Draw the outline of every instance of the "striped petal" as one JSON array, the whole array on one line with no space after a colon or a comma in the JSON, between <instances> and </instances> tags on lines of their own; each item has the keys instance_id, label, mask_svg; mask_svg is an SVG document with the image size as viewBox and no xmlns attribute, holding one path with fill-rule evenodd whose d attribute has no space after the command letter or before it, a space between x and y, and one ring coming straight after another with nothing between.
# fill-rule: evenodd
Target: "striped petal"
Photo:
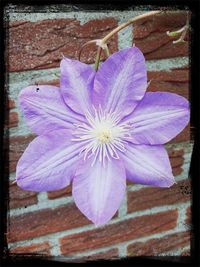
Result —
<instances>
[{"instance_id":1,"label":"striped petal","mask_svg":"<svg viewBox=\"0 0 200 267\"><path fill-rule=\"evenodd\" d=\"M189 108L189 104L187 100L183 97L176 94L171 93L157 92L150 92L145 94L144 98L142 100L131 115L129 115L126 119L127 122L132 125L132 132L131 130L132 137L130 141L136 144L150 144L152 145L163 144L169 141L182 131L188 123L190 115Z\"/></svg>"},{"instance_id":2,"label":"striped petal","mask_svg":"<svg viewBox=\"0 0 200 267\"><path fill-rule=\"evenodd\" d=\"M20 108L24 115L27 124L32 130L34 132L39 135L48 133L53 130L66 128L70 129L74 128L73 123L85 119L82 117L75 113L67 107L62 98L59 88L54 86L42 85L37 86L29 86L23 89L20 93L19 98L19 102Z\"/></svg>"},{"instance_id":3,"label":"striped petal","mask_svg":"<svg viewBox=\"0 0 200 267\"><path fill-rule=\"evenodd\" d=\"M93 159L91 158L83 161L77 169L75 176L73 180L73 197L77 206L86 217L90 220L96 225L100 225L104 224L112 218L118 209L123 199L125 192L126 185L125 172L123 165L120 160L116 160L106 161L104 167L99 160L96 160L95 164L92 166Z\"/></svg>"},{"instance_id":4,"label":"striped petal","mask_svg":"<svg viewBox=\"0 0 200 267\"><path fill-rule=\"evenodd\" d=\"M51 132L47 135L40 136L35 138L28 146L18 162L17 167L16 174L16 178L18 186L22 188L27 190L39 192L44 191L51 191L61 189L69 184L74 174L75 170L75 165L79 157L79 152L81 148L80 143L75 143L71 141L72 137L70 133L66 130L59 130Z\"/></svg>"},{"instance_id":5,"label":"striped petal","mask_svg":"<svg viewBox=\"0 0 200 267\"><path fill-rule=\"evenodd\" d=\"M138 48L134 47L132 48L124 49L117 52L112 55L102 64L95 77L94 84L93 101L97 109L100 104L103 110L106 110L106 112L114 112L121 115L123 117L131 113L142 98L146 90L147 84L147 75L145 61L144 57L141 51Z\"/></svg>"}]
</instances>

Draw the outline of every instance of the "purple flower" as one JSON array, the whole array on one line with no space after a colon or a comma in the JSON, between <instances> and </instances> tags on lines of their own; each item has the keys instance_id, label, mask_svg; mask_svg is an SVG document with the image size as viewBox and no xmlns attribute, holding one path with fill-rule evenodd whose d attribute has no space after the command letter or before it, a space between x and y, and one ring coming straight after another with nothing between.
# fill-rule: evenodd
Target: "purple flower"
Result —
<instances>
[{"instance_id":1,"label":"purple flower","mask_svg":"<svg viewBox=\"0 0 200 267\"><path fill-rule=\"evenodd\" d=\"M134 47L118 51L108 58L96 73L92 67L75 60L64 58L61 62L61 72L60 89L54 86L30 86L22 90L19 97L20 105L28 125L38 136L31 142L18 162L16 176L18 186L24 189L34 191L51 191L61 189L72 183L73 189L72 194L77 206L84 215L97 225L105 224L117 211L123 198L126 187L126 178L135 183L163 187L171 187L175 182L167 153L163 145L182 131L189 121L189 105L186 99L173 93L155 92L145 92L147 87L147 74L144 56L138 48Z\"/></svg>"}]
</instances>

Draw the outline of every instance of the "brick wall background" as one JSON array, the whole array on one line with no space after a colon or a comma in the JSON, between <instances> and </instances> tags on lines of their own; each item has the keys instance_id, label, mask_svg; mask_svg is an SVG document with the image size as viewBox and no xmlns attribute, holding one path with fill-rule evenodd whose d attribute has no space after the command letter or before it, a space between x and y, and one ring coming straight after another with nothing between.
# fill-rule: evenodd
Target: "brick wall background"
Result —
<instances>
[{"instance_id":1,"label":"brick wall background","mask_svg":"<svg viewBox=\"0 0 200 267\"><path fill-rule=\"evenodd\" d=\"M9 117L6 127L9 131L10 138L9 155L9 167L10 175L8 228L7 239L10 256L15 255L38 254L46 256L58 256L54 260L69 260L80 261L84 260L120 258L130 256L173 256L190 255L190 218L191 194L190 181L188 177L193 142L190 138L190 130L189 126L166 146L170 159L177 184L169 189L159 188L128 183L127 192L123 202L117 214L107 225L97 228L79 212L74 203L71 194L71 186L59 191L38 193L22 190L12 183L15 178L15 170L18 159L34 136L25 123L18 107L17 97L21 89L36 82L40 84L59 84L59 63L63 53L66 57L77 58L80 47L88 40L102 37L119 24L147 11L140 8L121 11L111 10L98 11L92 10L72 10L71 7L65 6L58 13L58 7L46 7L43 12L39 11L33 13L28 6L16 9L11 6L5 10L5 20L9 21L8 33L9 37L7 56L9 60L8 77L9 101L8 105ZM186 24L186 11L173 11L173 12L138 23L135 27L130 26L122 31L111 40L110 47L111 51L132 46L133 42L142 50L147 61L148 79L152 81L148 90L174 92L189 99L189 63L188 42L179 44L172 44L172 39L165 34L167 30L177 30ZM88 47L83 52L82 61L93 65L96 51L95 46Z\"/></svg>"}]
</instances>

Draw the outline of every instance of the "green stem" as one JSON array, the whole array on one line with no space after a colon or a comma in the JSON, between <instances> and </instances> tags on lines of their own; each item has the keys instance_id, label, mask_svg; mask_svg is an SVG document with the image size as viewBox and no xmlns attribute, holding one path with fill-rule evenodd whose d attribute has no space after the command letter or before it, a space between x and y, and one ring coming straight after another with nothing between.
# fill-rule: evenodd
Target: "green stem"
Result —
<instances>
[{"instance_id":1,"label":"green stem","mask_svg":"<svg viewBox=\"0 0 200 267\"><path fill-rule=\"evenodd\" d=\"M105 49L104 49L106 53L106 56L109 57L110 56L110 52L108 47L107 44Z\"/></svg>"},{"instance_id":2,"label":"green stem","mask_svg":"<svg viewBox=\"0 0 200 267\"><path fill-rule=\"evenodd\" d=\"M102 48L100 47L98 47L97 52L95 64L95 70L97 71L99 66L100 58L102 50Z\"/></svg>"}]
</instances>

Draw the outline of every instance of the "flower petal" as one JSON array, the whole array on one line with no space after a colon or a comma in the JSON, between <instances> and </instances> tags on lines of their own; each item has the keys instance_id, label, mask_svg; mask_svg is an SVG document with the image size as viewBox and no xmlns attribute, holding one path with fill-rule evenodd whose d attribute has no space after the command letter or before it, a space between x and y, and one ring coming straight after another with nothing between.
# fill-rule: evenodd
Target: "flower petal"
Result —
<instances>
[{"instance_id":1,"label":"flower petal","mask_svg":"<svg viewBox=\"0 0 200 267\"><path fill-rule=\"evenodd\" d=\"M168 155L166 149L161 145L154 146L144 145L134 145L130 143L127 147L126 153L120 155L124 163L126 170L127 175L127 179L131 180L132 182L142 184L163 187L168 187L172 186L175 182L170 164Z\"/></svg>"},{"instance_id":2,"label":"flower petal","mask_svg":"<svg viewBox=\"0 0 200 267\"><path fill-rule=\"evenodd\" d=\"M74 127L72 123L76 122L83 119L83 118L69 109L64 102L61 95L59 87L44 85L40 85L38 86L31 86L27 87L20 92L19 99L20 108L23 113L25 118L28 125L32 130L34 132L39 135L44 134L56 129L66 128L70 128Z\"/></svg>"},{"instance_id":3,"label":"flower petal","mask_svg":"<svg viewBox=\"0 0 200 267\"><path fill-rule=\"evenodd\" d=\"M72 60L65 57L61 62L60 69L61 67L61 72L60 85L63 97L66 103L71 109L80 114L85 114L85 110L86 111L90 110L91 106L91 94L95 72L92 67L77 60Z\"/></svg>"},{"instance_id":4,"label":"flower petal","mask_svg":"<svg viewBox=\"0 0 200 267\"><path fill-rule=\"evenodd\" d=\"M108 112L115 112L122 115L122 117L132 112L138 103L142 98L145 92L147 85L147 75L145 61L144 57L141 51L138 48L134 47L121 50L115 53L108 58L101 66L96 75L94 83L94 90L93 101L96 107L100 106Z\"/></svg>"},{"instance_id":5,"label":"flower petal","mask_svg":"<svg viewBox=\"0 0 200 267\"><path fill-rule=\"evenodd\" d=\"M99 225L104 224L111 219L118 209L123 199L126 187L125 170L120 160L115 160L107 161L103 167L102 164L98 159L92 167L92 159L88 159L87 161L83 161L77 170L75 176L73 180L73 197L77 206L85 216L87 216L95 225Z\"/></svg>"},{"instance_id":6,"label":"flower petal","mask_svg":"<svg viewBox=\"0 0 200 267\"><path fill-rule=\"evenodd\" d=\"M190 114L189 109L189 104L187 100L183 97L176 94L171 93L157 92L150 92L145 94L144 98L142 100L131 115L130 115L125 119L133 126L132 135L132 142L136 144L163 144L169 141L182 131L188 123Z\"/></svg>"},{"instance_id":7,"label":"flower petal","mask_svg":"<svg viewBox=\"0 0 200 267\"><path fill-rule=\"evenodd\" d=\"M50 191L57 190L63 188L69 184L74 173L74 166L79 158L80 144L72 142L70 133L66 130L58 130L42 136L36 137L29 145L18 162L17 167L16 174L16 178L18 186L24 189L38 192L45 191Z\"/></svg>"}]
</instances>

